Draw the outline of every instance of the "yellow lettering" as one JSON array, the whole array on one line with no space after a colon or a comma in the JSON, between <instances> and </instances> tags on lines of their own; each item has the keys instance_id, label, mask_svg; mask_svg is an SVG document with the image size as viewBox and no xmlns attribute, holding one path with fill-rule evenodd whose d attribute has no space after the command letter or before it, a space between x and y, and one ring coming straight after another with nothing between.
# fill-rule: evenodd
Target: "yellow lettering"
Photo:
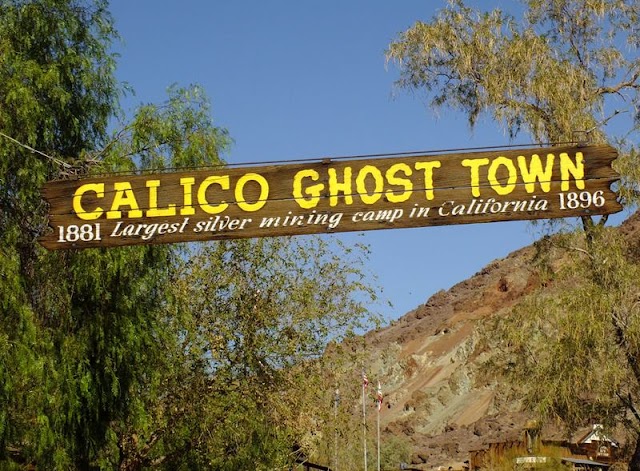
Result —
<instances>
[{"instance_id":1,"label":"yellow lettering","mask_svg":"<svg viewBox=\"0 0 640 471\"><path fill-rule=\"evenodd\" d=\"M195 177L184 177L180 179L180 185L183 186L183 206L180 210L180 214L186 216L195 214L195 209L193 206L193 186L195 183Z\"/></svg>"},{"instance_id":2,"label":"yellow lettering","mask_svg":"<svg viewBox=\"0 0 640 471\"><path fill-rule=\"evenodd\" d=\"M427 200L434 200L433 169L441 167L441 161L431 161L429 162L416 162L414 166L416 170L424 170L424 176L425 196Z\"/></svg>"},{"instance_id":3,"label":"yellow lettering","mask_svg":"<svg viewBox=\"0 0 640 471\"><path fill-rule=\"evenodd\" d=\"M584 161L582 152L576 152L576 157L575 162L571 159L567 153L560 153L561 183L561 191L568 191L570 187L569 182L570 174L574 178L577 189L585 189L584 174Z\"/></svg>"},{"instance_id":4,"label":"yellow lettering","mask_svg":"<svg viewBox=\"0 0 640 471\"><path fill-rule=\"evenodd\" d=\"M198 204L203 211L208 214L218 214L226 210L229 204L222 200L218 205L213 205L208 202L206 193L209 187L213 184L217 184L224 190L229 190L230 186L230 181L229 176L225 175L226 176L209 176L199 185L197 196Z\"/></svg>"},{"instance_id":5,"label":"yellow lettering","mask_svg":"<svg viewBox=\"0 0 640 471\"><path fill-rule=\"evenodd\" d=\"M382 192L384 188L384 180L381 171L376 167L372 165L365 165L358 173L356 180L356 190L364 204L373 204L379 200L382 196ZM368 176L372 176L375 184L373 191L370 195L366 187L366 180Z\"/></svg>"},{"instance_id":6,"label":"yellow lettering","mask_svg":"<svg viewBox=\"0 0 640 471\"><path fill-rule=\"evenodd\" d=\"M262 176L256 173L248 173L239 178L235 188L235 198L238 204L239 208L245 211L250 212L258 211L260 209L266 204L269 193L269 186L267 180ZM252 203L247 202L244 196L244 187L247 182L254 181L258 183L260 187L260 194L256 202Z\"/></svg>"},{"instance_id":7,"label":"yellow lettering","mask_svg":"<svg viewBox=\"0 0 640 471\"><path fill-rule=\"evenodd\" d=\"M473 197L480 197L480 184L479 169L481 166L485 166L489 164L489 158L480 158L478 159L465 159L460 163L464 166L470 168L470 185Z\"/></svg>"},{"instance_id":8,"label":"yellow lettering","mask_svg":"<svg viewBox=\"0 0 640 471\"><path fill-rule=\"evenodd\" d=\"M131 218L138 218L142 217L142 212L140 209L134 193L131 186L130 182L115 182L114 185L115 195L110 209L106 214L107 219L120 219L122 216L121 206L129 206L128 217Z\"/></svg>"},{"instance_id":9,"label":"yellow lettering","mask_svg":"<svg viewBox=\"0 0 640 471\"><path fill-rule=\"evenodd\" d=\"M352 167L344 167L344 181L341 183L337 181L337 171L333 168L328 168L329 182L329 186L330 206L336 206L338 203L338 192L344 192L344 200L345 204L349 205L353 203L352 176Z\"/></svg>"},{"instance_id":10,"label":"yellow lettering","mask_svg":"<svg viewBox=\"0 0 640 471\"><path fill-rule=\"evenodd\" d=\"M406 201L410 198L413 189L413 185L411 179L396 176L396 173L400 172L404 173L407 178L412 174L412 170L407 164L401 163L390 166L385 175L387 180L390 185L402 186L405 190L397 195L393 190L387 190L385 194L388 201L394 203L398 203Z\"/></svg>"},{"instance_id":11,"label":"yellow lettering","mask_svg":"<svg viewBox=\"0 0 640 471\"><path fill-rule=\"evenodd\" d=\"M74 192L72 204L73 205L73 209L78 218L85 220L95 220L102 216L104 212L102 208L98 206L92 211L86 211L82 205L82 198L85 193L89 191L95 192L97 198L104 198L104 183L94 183L90 184L86 184L82 185Z\"/></svg>"},{"instance_id":12,"label":"yellow lettering","mask_svg":"<svg viewBox=\"0 0 640 471\"><path fill-rule=\"evenodd\" d=\"M303 194L302 183L302 179L309 178L313 181L318 181L320 177L318 172L311 169L306 170L301 170L295 174L293 182L293 196L300 207L304 209L311 209L316 207L319 202L322 190L324 189L324 185L320 183L307 187ZM306 199L307 196L311 198Z\"/></svg>"},{"instance_id":13,"label":"yellow lettering","mask_svg":"<svg viewBox=\"0 0 640 471\"><path fill-rule=\"evenodd\" d=\"M544 170L542 164L540 157L536 154L533 154L528 165L526 157L522 156L518 156L518 164L527 193L533 193L535 190L535 181L537 180L540 184L541 189L546 193L550 191L551 185L553 166L555 158L554 154L548 152L546 164Z\"/></svg>"},{"instance_id":14,"label":"yellow lettering","mask_svg":"<svg viewBox=\"0 0 640 471\"><path fill-rule=\"evenodd\" d=\"M511 159L503 156L499 156L492 161L488 171L488 180L493 190L499 195L508 195L515 189L518 175L517 170ZM507 170L509 176L506 185L501 185L497 177L500 166L504 166Z\"/></svg>"},{"instance_id":15,"label":"yellow lettering","mask_svg":"<svg viewBox=\"0 0 640 471\"><path fill-rule=\"evenodd\" d=\"M169 206L165 208L158 208L158 188L160 185L160 180L147 180L146 185L149 189L149 208L146 212L146 217L161 217L176 216L176 204L169 204Z\"/></svg>"}]
</instances>

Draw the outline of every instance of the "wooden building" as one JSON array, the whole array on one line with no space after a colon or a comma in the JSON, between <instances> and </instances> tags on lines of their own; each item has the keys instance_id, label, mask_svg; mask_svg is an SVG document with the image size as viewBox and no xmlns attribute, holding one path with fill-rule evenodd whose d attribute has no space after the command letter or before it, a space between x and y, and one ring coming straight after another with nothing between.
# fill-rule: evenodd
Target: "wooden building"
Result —
<instances>
[{"instance_id":1,"label":"wooden building","mask_svg":"<svg viewBox=\"0 0 640 471\"><path fill-rule=\"evenodd\" d=\"M594 424L590 429L583 431L583 434L578 439L572 450L573 454L585 455L587 459L610 464L612 464L618 460L619 445L615 440L611 439L604 434L602 426L598 424Z\"/></svg>"},{"instance_id":2,"label":"wooden building","mask_svg":"<svg viewBox=\"0 0 640 471\"><path fill-rule=\"evenodd\" d=\"M511 459L514 463L514 469L533 469L544 465L547 453L552 450L556 459L570 466L575 470L605 470L619 459L619 444L614 440L606 436L601 425L596 424L588 428L579 431L575 434L573 439L549 438L543 438L535 424L525 428L520 438L511 440L499 441L488 443L486 447L471 451L468 466L469 471L477 471L488 468L498 460Z\"/></svg>"}]
</instances>

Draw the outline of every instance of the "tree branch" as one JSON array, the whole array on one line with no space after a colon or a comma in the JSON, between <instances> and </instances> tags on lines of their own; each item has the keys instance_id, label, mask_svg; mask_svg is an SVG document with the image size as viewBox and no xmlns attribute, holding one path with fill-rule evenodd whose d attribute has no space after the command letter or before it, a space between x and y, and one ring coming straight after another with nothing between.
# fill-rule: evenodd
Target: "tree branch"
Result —
<instances>
[{"instance_id":1,"label":"tree branch","mask_svg":"<svg viewBox=\"0 0 640 471\"><path fill-rule=\"evenodd\" d=\"M627 397L625 397L621 394L619 392L615 392L618 397L626 406L631 412L638 422L639 425L640 423L640 413L635 406L630 393L628 393Z\"/></svg>"},{"instance_id":2,"label":"tree branch","mask_svg":"<svg viewBox=\"0 0 640 471\"><path fill-rule=\"evenodd\" d=\"M636 89L640 89L640 83L637 83L640 76L640 71L637 71L630 80L622 82L614 86L604 87L598 87L595 91L595 95L614 94L620 94L621 90L628 88Z\"/></svg>"},{"instance_id":3,"label":"tree branch","mask_svg":"<svg viewBox=\"0 0 640 471\"><path fill-rule=\"evenodd\" d=\"M623 351L624 355L638 385L640 385L640 365L635 354L629 350L627 341L625 337L625 326L621 319L613 313L611 315L611 319L614 329L618 345Z\"/></svg>"},{"instance_id":4,"label":"tree branch","mask_svg":"<svg viewBox=\"0 0 640 471\"><path fill-rule=\"evenodd\" d=\"M65 168L69 168L72 166L60 159L50 156L45 153L19 141L12 137L0 132L0 136L1 136L7 139L21 147L31 152L44 157L60 167Z\"/></svg>"}]
</instances>

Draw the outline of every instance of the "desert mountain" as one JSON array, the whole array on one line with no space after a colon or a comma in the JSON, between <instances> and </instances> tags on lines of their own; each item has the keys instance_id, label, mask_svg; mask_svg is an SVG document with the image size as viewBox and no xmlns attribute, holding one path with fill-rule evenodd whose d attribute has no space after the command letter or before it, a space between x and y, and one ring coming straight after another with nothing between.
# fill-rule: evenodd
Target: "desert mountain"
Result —
<instances>
[{"instance_id":1,"label":"desert mountain","mask_svg":"<svg viewBox=\"0 0 640 471\"><path fill-rule=\"evenodd\" d=\"M493 316L507 316L514 305L534 289L541 289L532 262L537 250L533 245L516 251L503 259L495 260L475 275L445 291L437 292L426 302L387 327L368 333L365 340L372 351L369 358L376 359L370 366L371 373L384 381L385 400L380 417L382 434L405 436L412 444L412 466L418 469L432 469L441 466L458 468L469 456L470 451L485 448L491 442L521 438L528 417L517 403L504 401L499 393L501 386L499 381L479 374L481 366L491 354L482 341L480 323ZM635 214L617 229L635 242L640 239L640 214Z\"/></svg>"}]
</instances>

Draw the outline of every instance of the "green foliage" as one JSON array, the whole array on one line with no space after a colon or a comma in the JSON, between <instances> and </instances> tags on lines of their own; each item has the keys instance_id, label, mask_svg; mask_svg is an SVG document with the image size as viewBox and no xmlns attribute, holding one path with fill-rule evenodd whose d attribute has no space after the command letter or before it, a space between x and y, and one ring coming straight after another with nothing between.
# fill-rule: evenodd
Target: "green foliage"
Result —
<instances>
[{"instance_id":1,"label":"green foliage","mask_svg":"<svg viewBox=\"0 0 640 471\"><path fill-rule=\"evenodd\" d=\"M107 51L113 35L110 19L102 3L86 6L77 2L43 1L30 2L4 1L0 8L0 132L54 157L47 159L0 137L0 256L2 323L0 327L0 338L4 345L0 370L0 415L3 419L0 428L0 459L16 453L26 463L39 456L42 466L67 468L70 462L68 451L77 447L91 447L93 439L80 443L80 427L93 427L94 421L81 422L76 415L82 392L68 396L58 387L71 388L87 379L83 366L88 360L75 364L60 359L78 355L78 345L66 335L73 327L59 308L68 308L69 295L59 288L68 259L57 255L45 255L34 241L46 226L45 213L39 193L42 182L59 174L61 160L97 145L104 134L109 118L115 110L117 88L112 74L113 60ZM61 429L67 422L75 425L63 433L72 442L68 448L62 444ZM55 333L50 330L52 324L62 326ZM64 402L72 407L62 411L58 410Z\"/></svg>"},{"instance_id":2,"label":"green foliage","mask_svg":"<svg viewBox=\"0 0 640 471\"><path fill-rule=\"evenodd\" d=\"M640 369L637 364L640 353L640 322L638 281L640 274L640 261L637 241L621 237L616 229L594 228L586 233L572 233L554 236L545 240L543 271L547 273L544 290L537 291L517 306L509 318L497 319L489 327L498 354L486 369L491 376L499 373L508 380L512 397L520 400L540 417L553 423L562 422L570 431L593 422L601 423L609 430L624 428L628 434L628 444L633 454L630 458L630 469L638 469L638 437L640 433L640 417L637 406L640 395Z\"/></svg>"},{"instance_id":3,"label":"green foliage","mask_svg":"<svg viewBox=\"0 0 640 471\"><path fill-rule=\"evenodd\" d=\"M467 113L471 124L475 124L480 113L489 111L495 120L505 124L511 135L517 134L523 126L537 141L573 140L575 131L599 130L609 120L601 121L607 95L618 95L629 111L636 111L639 98L637 91L639 64L626 50L637 50L640 40L636 26L640 11L637 2L620 0L593 2L563 1L527 1L528 10L521 22L499 10L486 13L477 12L457 0L452 2L430 23L418 22L391 44L387 52L388 58L400 64L402 75L398 85L411 88L424 88L433 95L432 102L436 107L449 106Z\"/></svg>"},{"instance_id":4,"label":"green foliage","mask_svg":"<svg viewBox=\"0 0 640 471\"><path fill-rule=\"evenodd\" d=\"M117 456L119 469L272 469L284 466L293 459L292 448L294 443L308 453L315 445L308 440L309 431L314 430L325 409L319 400L326 390L326 379L332 374L322 355L328 341L344 338L369 317L364 307L367 301L373 302L374 292L361 284L363 253L357 249L348 248L336 253L325 240L318 238L281 238L222 242L191 247L174 264L164 295L168 302L163 322L174 335L163 341L164 368L156 370L156 382L139 391L133 399L135 410L117 428L112 451L104 451L103 459L110 467Z\"/></svg>"},{"instance_id":5,"label":"green foliage","mask_svg":"<svg viewBox=\"0 0 640 471\"><path fill-rule=\"evenodd\" d=\"M171 325L165 322L166 287L176 248L154 247L58 253L46 253L35 241L46 229L46 212L39 194L44 181L73 172L85 173L89 169L127 170L164 165L195 165L219 163L219 154L229 143L226 132L211 125L206 101L196 89L172 91L166 107L143 107L131 126L108 141L105 127L117 112L118 87L113 75L114 61L108 50L115 36L105 2L46 1L2 1L0 21L0 131L4 136L0 138L0 305L3 318L0 327L0 456L3 467L16 463L36 463L42 469L88 468L114 439L113 425L125 420L143 424L149 412L139 409L138 395L147 394L168 364L157 344L172 341ZM139 136L149 138L162 155L142 151Z\"/></svg>"},{"instance_id":6,"label":"green foliage","mask_svg":"<svg viewBox=\"0 0 640 471\"><path fill-rule=\"evenodd\" d=\"M399 436L385 436L381 441L381 470L386 471L394 471L398 469L400 463L408 463L411 453L411 448L408 438Z\"/></svg>"},{"instance_id":7,"label":"green foliage","mask_svg":"<svg viewBox=\"0 0 640 471\"><path fill-rule=\"evenodd\" d=\"M89 5L76 1L65 2L50 0L30 1L5 0L1 3L0 40L0 132L56 158L65 159L75 158L84 150L96 148L104 136L108 121L116 109L118 89L113 75L114 61L108 52L111 41L115 36L105 2L99 1ZM47 179L57 176L60 169L50 160L44 159L39 155L18 149L15 144L3 139L0 143L0 173L2 181L0 224L3 238L21 238L29 235L31 241L44 224L39 189Z\"/></svg>"},{"instance_id":8,"label":"green foliage","mask_svg":"<svg viewBox=\"0 0 640 471\"><path fill-rule=\"evenodd\" d=\"M46 253L32 242L25 245L29 252L15 253L15 245L6 243L3 248L2 270L7 280L3 285L3 338L14 348L7 350L13 360L2 363L4 381L3 414L7 418L4 439L5 446L20 449L21 459L33 460L40 466L52 469L84 468L97 459L112 438L114 425L126 420L138 427L149 421L150 412L140 407L141 398L152 393L149 388L158 388L159 374L171 365L159 345L176 345L174 325L166 322L167 286L178 248L170 247L150 247L58 253ZM185 99L188 91L181 91L170 99L172 115L166 119L175 127L188 125L200 128L196 144L181 138L178 143L165 137L162 145L172 149L181 149L180 162L218 163L218 152L227 144L225 133L211 126L202 110ZM115 170L114 161L125 161L130 169L153 164L132 147L129 137L122 132L102 154L101 164ZM157 121L147 122L142 132L151 134L170 126L147 107L142 112ZM104 462L114 466L113 458L122 452L113 450ZM210 152L203 156L199 144L204 141ZM136 121L129 131L135 136L138 131ZM170 153L164 156L167 165L173 165Z\"/></svg>"},{"instance_id":9,"label":"green foliage","mask_svg":"<svg viewBox=\"0 0 640 471\"><path fill-rule=\"evenodd\" d=\"M504 127L512 138L524 130L537 142L590 141L596 142L609 141L617 146L621 155L616 165L623 176L621 195L625 201L637 202L637 138L640 127L640 62L637 57L640 35L637 26L640 16L640 6L636 0L606 0L590 2L562 0L549 1L525 0L525 12L519 19L498 9L486 13L473 10L461 0L452 0L430 23L418 22L398 37L387 49L387 59L398 64L401 72L398 86L424 92L434 109L446 107L464 112L473 127L484 112Z\"/></svg>"},{"instance_id":10,"label":"green foliage","mask_svg":"<svg viewBox=\"0 0 640 471\"><path fill-rule=\"evenodd\" d=\"M222 161L221 155L230 148L231 140L226 130L212 125L211 120L211 107L208 99L201 88L197 86L182 88L174 85L168 89L169 99L161 105L147 104L140 107L131 122L121 128L97 155L101 158L92 169L95 173L124 170L135 171L139 169L152 170L163 170L173 168L187 168L216 165L220 165Z\"/></svg>"},{"instance_id":11,"label":"green foliage","mask_svg":"<svg viewBox=\"0 0 640 471\"><path fill-rule=\"evenodd\" d=\"M198 368L204 382L191 388L199 387L203 393L195 402L191 396L188 408L200 403L207 415L219 418L207 431L208 439L189 446L205 448L214 469L244 469L236 461L245 451L256 466L275 467L279 461L291 459L291 448L294 443L309 452L308 432L317 428L317 420L328 410L321 403L335 359L328 365L323 355L328 341L339 341L352 336L354 331L372 320L366 306L375 303L376 293L363 283L363 265L365 253L359 248L340 247L339 241L311 237L307 238L283 238L231 241L199 246L184 258L171 285L176 318L182 317L183 339L182 350L187 352L192 368ZM240 409L239 417L229 420L229 410ZM236 441L247 444L247 449L235 451ZM215 395L214 403L204 397L207 393ZM266 454L263 448L268 445L271 452Z\"/></svg>"},{"instance_id":12,"label":"green foliage","mask_svg":"<svg viewBox=\"0 0 640 471\"><path fill-rule=\"evenodd\" d=\"M613 229L602 229L588 245L583 234L567 234L560 239L560 247L568 251L569 258L557 269L547 289L530 297L518 307L510 318L501 320L496 327L496 336L501 339L505 348L501 366L525 402L542 416L550 420L561 419L572 429L596 419L610 427L622 422L632 430L640 431L640 422L630 414L635 406L630 401L640 395L639 372L636 362L640 351L640 322L637 281L640 271L636 254L618 238L612 237Z\"/></svg>"}]
</instances>

